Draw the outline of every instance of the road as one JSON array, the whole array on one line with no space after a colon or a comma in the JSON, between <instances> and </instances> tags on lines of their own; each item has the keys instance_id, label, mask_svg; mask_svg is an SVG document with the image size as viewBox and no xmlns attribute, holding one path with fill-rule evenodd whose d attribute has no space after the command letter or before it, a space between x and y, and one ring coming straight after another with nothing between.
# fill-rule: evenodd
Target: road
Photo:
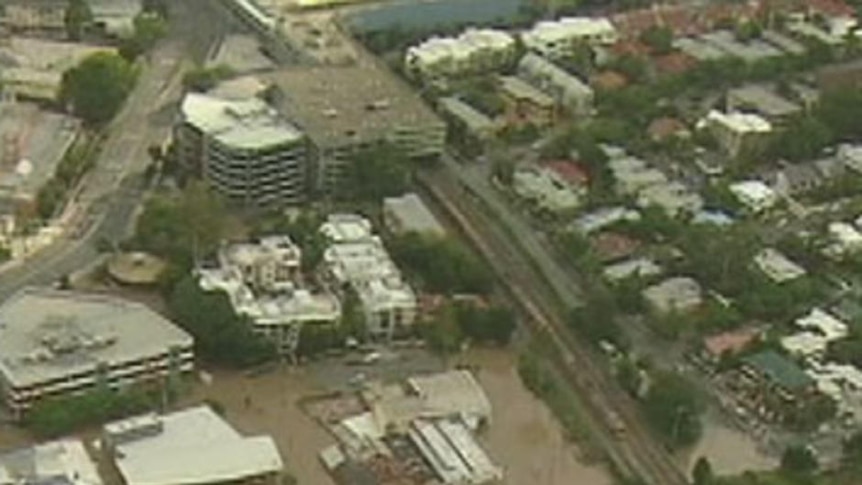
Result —
<instances>
[{"instance_id":1,"label":"road","mask_svg":"<svg viewBox=\"0 0 862 485\"><path fill-rule=\"evenodd\" d=\"M634 401L621 390L608 370L598 364L598 356L588 347L574 338L565 325L565 307L580 301L581 295L576 283L547 250L536 230L510 209L500 195L474 170L447 159L443 169L423 174L421 179L439 204L443 207L490 263L510 291L512 297L527 312L531 330L547 334L552 347L548 349L548 357L553 357L562 374L581 399L579 406L593 418L586 420L592 434L608 453L611 460L624 474L643 478L651 485L682 485L688 483L670 455L645 426ZM611 412L616 413L626 426L625 435L617 436L613 429Z\"/></svg>"},{"instance_id":2,"label":"road","mask_svg":"<svg viewBox=\"0 0 862 485\"><path fill-rule=\"evenodd\" d=\"M72 227L54 243L19 264L0 272L0 302L25 286L49 284L78 269L89 266L100 257L96 247L101 240L118 241L127 235L143 194L143 173L149 162L148 147L153 144L161 144L169 134L182 88L181 81L186 60L193 57L200 59L221 36L226 23L218 21L219 13L212 10L205 0L188 0L176 3L173 9L170 33L142 62L142 71L135 88L110 126L95 165L82 182L73 201L77 208Z\"/></svg>"}]
</instances>

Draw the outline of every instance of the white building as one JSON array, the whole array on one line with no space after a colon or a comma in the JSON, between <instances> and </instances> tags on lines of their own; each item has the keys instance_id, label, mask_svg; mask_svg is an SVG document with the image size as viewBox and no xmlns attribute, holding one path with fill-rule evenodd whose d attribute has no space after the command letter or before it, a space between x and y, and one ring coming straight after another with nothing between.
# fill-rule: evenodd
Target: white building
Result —
<instances>
[{"instance_id":1,"label":"white building","mask_svg":"<svg viewBox=\"0 0 862 485\"><path fill-rule=\"evenodd\" d=\"M403 234L412 232L420 234L436 236L445 236L445 230L437 219L418 195L414 193L408 193L398 197L389 197L384 199L382 215L383 221L389 231L394 234Z\"/></svg>"},{"instance_id":2,"label":"white building","mask_svg":"<svg viewBox=\"0 0 862 485\"><path fill-rule=\"evenodd\" d=\"M752 213L760 213L773 207L778 201L778 196L775 191L763 182L755 180L747 180L734 183L729 186L729 189L744 206Z\"/></svg>"},{"instance_id":3,"label":"white building","mask_svg":"<svg viewBox=\"0 0 862 485\"><path fill-rule=\"evenodd\" d=\"M847 337L849 333L848 325L843 322L822 309L814 308L806 315L795 320L795 325L803 329L817 332L829 342L841 339Z\"/></svg>"},{"instance_id":4,"label":"white building","mask_svg":"<svg viewBox=\"0 0 862 485\"><path fill-rule=\"evenodd\" d=\"M0 306L0 390L8 408L19 417L40 398L87 391L101 383L116 388L144 381L160 380L170 375L190 371L194 368L193 339L187 333L144 305L109 296L43 289L29 288L16 294Z\"/></svg>"},{"instance_id":5,"label":"white building","mask_svg":"<svg viewBox=\"0 0 862 485\"><path fill-rule=\"evenodd\" d=\"M573 229L587 235L621 222L635 222L641 220L641 213L635 210L620 206L602 208L582 216L573 222Z\"/></svg>"},{"instance_id":6,"label":"white building","mask_svg":"<svg viewBox=\"0 0 862 485\"><path fill-rule=\"evenodd\" d=\"M263 238L257 243L225 244L219 251L219 268L197 268L198 284L206 291L224 291L237 314L248 318L254 332L273 341L282 355L295 351L302 325L336 326L341 319L341 305L335 296L326 292L312 293L301 286L301 250L286 236L271 236Z\"/></svg>"},{"instance_id":7,"label":"white building","mask_svg":"<svg viewBox=\"0 0 862 485\"><path fill-rule=\"evenodd\" d=\"M608 162L608 166L615 180L615 187L618 192L625 195L635 195L647 187L654 185L667 184L668 180L664 173L657 169L648 166L644 160L635 157L627 156L613 158Z\"/></svg>"},{"instance_id":8,"label":"white building","mask_svg":"<svg viewBox=\"0 0 862 485\"><path fill-rule=\"evenodd\" d=\"M789 259L776 249L772 248L766 248L755 255L754 260L757 267L771 280L776 283L782 283L800 278L807 273L805 269Z\"/></svg>"},{"instance_id":9,"label":"white building","mask_svg":"<svg viewBox=\"0 0 862 485\"><path fill-rule=\"evenodd\" d=\"M651 207L657 207L661 209L670 217L675 217L683 213L694 214L700 211L703 207L703 200L700 195L692 191L686 186L680 182L672 181L671 182L652 185L646 187L638 193L637 201L637 205L642 208Z\"/></svg>"},{"instance_id":10,"label":"white building","mask_svg":"<svg viewBox=\"0 0 862 485\"><path fill-rule=\"evenodd\" d=\"M384 247L380 238L372 233L371 222L362 216L347 214L331 214L319 230L330 239L331 244L324 252L323 259L329 278L341 290L351 289L356 292L361 304L367 328L372 336L390 338L396 333L412 325L416 317L417 305L415 293L405 281Z\"/></svg>"},{"instance_id":11,"label":"white building","mask_svg":"<svg viewBox=\"0 0 862 485\"><path fill-rule=\"evenodd\" d=\"M518 63L518 75L534 86L550 95L556 103L571 113L580 116L588 116L592 111L594 99L593 89L587 84L541 56L528 52Z\"/></svg>"},{"instance_id":12,"label":"white building","mask_svg":"<svg viewBox=\"0 0 862 485\"><path fill-rule=\"evenodd\" d=\"M0 454L0 484L7 485L51 484L76 485L102 485L103 482L98 472L96 465L91 459L82 442L76 439L65 439L41 444L28 448L24 448Z\"/></svg>"},{"instance_id":13,"label":"white building","mask_svg":"<svg viewBox=\"0 0 862 485\"><path fill-rule=\"evenodd\" d=\"M643 290L642 294L645 299L656 312L660 314L682 313L690 311L698 307L702 302L702 295L701 288L697 281L687 277L673 277L647 288Z\"/></svg>"},{"instance_id":14,"label":"white building","mask_svg":"<svg viewBox=\"0 0 862 485\"><path fill-rule=\"evenodd\" d=\"M848 168L859 174L862 174L862 145L841 144L838 148L837 155L838 159Z\"/></svg>"},{"instance_id":15,"label":"white building","mask_svg":"<svg viewBox=\"0 0 862 485\"><path fill-rule=\"evenodd\" d=\"M698 124L698 129L708 129L715 138L719 146L728 154L734 157L744 154L755 152L765 145L773 131L772 124L767 120L755 114L738 112L723 113L712 109Z\"/></svg>"},{"instance_id":16,"label":"white building","mask_svg":"<svg viewBox=\"0 0 862 485\"><path fill-rule=\"evenodd\" d=\"M148 414L108 424L103 427L102 446L108 452L126 485L206 485L224 483L246 483L277 484L283 469L283 462L274 441L268 436L245 437L241 435L208 406L200 406L164 415Z\"/></svg>"},{"instance_id":17,"label":"white building","mask_svg":"<svg viewBox=\"0 0 862 485\"><path fill-rule=\"evenodd\" d=\"M608 18L572 17L567 17L554 21L540 21L530 30L523 33L521 37L524 44L528 49L551 59L559 59L571 55L580 44L597 45L609 45L615 43L619 38L617 30Z\"/></svg>"},{"instance_id":18,"label":"white building","mask_svg":"<svg viewBox=\"0 0 862 485\"><path fill-rule=\"evenodd\" d=\"M514 191L518 196L535 205L537 209L553 214L569 213L579 208L585 195L585 190L576 190L568 184L555 172L545 167L519 169L514 172L512 186Z\"/></svg>"},{"instance_id":19,"label":"white building","mask_svg":"<svg viewBox=\"0 0 862 485\"><path fill-rule=\"evenodd\" d=\"M174 132L182 163L199 171L210 186L229 199L248 205L262 206L295 204L303 202L307 196L308 174L307 145L305 137L299 130L277 114L276 110L259 98L225 99L198 93L188 93L181 104L181 119Z\"/></svg>"},{"instance_id":20,"label":"white building","mask_svg":"<svg viewBox=\"0 0 862 485\"><path fill-rule=\"evenodd\" d=\"M660 275L662 272L662 268L650 259L644 258L637 258L623 261L607 266L603 270L603 275L608 281L615 282L630 278L645 278Z\"/></svg>"},{"instance_id":21,"label":"white building","mask_svg":"<svg viewBox=\"0 0 862 485\"><path fill-rule=\"evenodd\" d=\"M843 222L833 222L828 225L828 232L829 238L832 243L829 249L831 253L840 256L853 253L862 249L862 234L853 225Z\"/></svg>"},{"instance_id":22,"label":"white building","mask_svg":"<svg viewBox=\"0 0 862 485\"><path fill-rule=\"evenodd\" d=\"M412 423L408 435L444 485L479 485L487 483L499 483L503 478L502 469L495 465L476 441L468 429L458 421L442 419L438 420L417 420Z\"/></svg>"},{"instance_id":23,"label":"white building","mask_svg":"<svg viewBox=\"0 0 862 485\"><path fill-rule=\"evenodd\" d=\"M469 28L456 38L433 37L416 46L408 47L405 58L405 66L412 75L426 79L431 79L499 70L514 60L516 40L506 32L498 30Z\"/></svg>"}]
</instances>

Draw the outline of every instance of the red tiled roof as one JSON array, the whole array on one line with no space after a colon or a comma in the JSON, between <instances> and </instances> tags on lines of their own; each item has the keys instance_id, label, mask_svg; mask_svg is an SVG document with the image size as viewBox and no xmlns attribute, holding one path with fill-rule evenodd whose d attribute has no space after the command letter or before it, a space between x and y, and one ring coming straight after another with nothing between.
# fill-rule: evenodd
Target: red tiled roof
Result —
<instances>
[{"instance_id":1,"label":"red tiled roof","mask_svg":"<svg viewBox=\"0 0 862 485\"><path fill-rule=\"evenodd\" d=\"M704 347L712 356L719 357L728 352L735 354L741 351L750 343L758 337L761 332L757 329L749 327L715 335L704 338Z\"/></svg>"},{"instance_id":2,"label":"red tiled roof","mask_svg":"<svg viewBox=\"0 0 862 485\"><path fill-rule=\"evenodd\" d=\"M697 65L698 61L689 55L681 52L673 52L662 56L655 58L653 62L659 72L663 74L668 74L672 75L681 74L691 69Z\"/></svg>"},{"instance_id":3,"label":"red tiled roof","mask_svg":"<svg viewBox=\"0 0 862 485\"><path fill-rule=\"evenodd\" d=\"M596 88L610 91L623 88L628 84L628 80L625 76L618 72L608 70L610 71L603 71L594 75L590 79L590 84Z\"/></svg>"},{"instance_id":4,"label":"red tiled roof","mask_svg":"<svg viewBox=\"0 0 862 485\"><path fill-rule=\"evenodd\" d=\"M631 256L642 244L638 241L622 234L611 232L603 232L592 238L590 244L600 261L605 262L610 262L622 259Z\"/></svg>"},{"instance_id":5,"label":"red tiled roof","mask_svg":"<svg viewBox=\"0 0 862 485\"><path fill-rule=\"evenodd\" d=\"M662 140L676 134L686 130L687 128L685 124L676 118L666 117L662 117L656 119L651 122L647 130L651 138L655 140Z\"/></svg>"},{"instance_id":6,"label":"red tiled roof","mask_svg":"<svg viewBox=\"0 0 862 485\"><path fill-rule=\"evenodd\" d=\"M544 165L562 178L566 182L573 186L583 186L587 184L589 180L589 178L585 170L578 165L570 161L564 160L548 161Z\"/></svg>"}]
</instances>

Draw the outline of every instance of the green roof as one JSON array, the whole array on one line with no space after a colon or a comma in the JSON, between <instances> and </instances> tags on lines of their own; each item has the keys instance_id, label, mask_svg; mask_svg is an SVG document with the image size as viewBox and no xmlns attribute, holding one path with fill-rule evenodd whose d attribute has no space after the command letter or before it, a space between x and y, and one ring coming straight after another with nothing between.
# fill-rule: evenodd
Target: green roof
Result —
<instances>
[{"instance_id":1,"label":"green roof","mask_svg":"<svg viewBox=\"0 0 862 485\"><path fill-rule=\"evenodd\" d=\"M768 350L763 352L749 356L744 360L747 364L752 366L779 386L792 391L801 389L809 386L814 383L813 379L802 371L802 370L797 364L773 351Z\"/></svg>"}]
</instances>

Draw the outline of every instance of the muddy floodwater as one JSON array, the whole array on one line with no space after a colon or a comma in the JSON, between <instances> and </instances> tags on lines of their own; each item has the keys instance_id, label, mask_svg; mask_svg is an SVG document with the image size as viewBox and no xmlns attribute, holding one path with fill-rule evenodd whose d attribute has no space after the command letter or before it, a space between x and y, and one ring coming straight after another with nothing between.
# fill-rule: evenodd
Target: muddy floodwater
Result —
<instances>
[{"instance_id":1,"label":"muddy floodwater","mask_svg":"<svg viewBox=\"0 0 862 485\"><path fill-rule=\"evenodd\" d=\"M318 455L320 450L333 443L331 436L300 409L299 402L303 397L318 393L322 390L314 385L304 370L285 367L256 377L251 377L235 372L217 372L212 374L213 378L211 384L199 384L189 398L190 404L205 399L214 399L224 406L227 419L244 434L270 434L275 441L281 453L288 471L297 478L299 484L330 485L334 484L319 462Z\"/></svg>"},{"instance_id":2,"label":"muddy floodwater","mask_svg":"<svg viewBox=\"0 0 862 485\"><path fill-rule=\"evenodd\" d=\"M759 450L754 439L740 430L731 426L713 411L704 416L704 432L702 438L694 448L679 458L679 465L690 471L699 457L707 456L716 474L723 475L734 475L749 470L755 471L773 469L779 464L777 459L766 455Z\"/></svg>"},{"instance_id":3,"label":"muddy floodwater","mask_svg":"<svg viewBox=\"0 0 862 485\"><path fill-rule=\"evenodd\" d=\"M512 351L490 350L472 350L458 361L479 367L478 377L493 404L493 415L491 424L481 437L481 441L495 462L505 469L505 483L512 485L610 485L612 481L607 471L599 465L587 465L579 461L579 451L575 445L566 441L559 425L552 414L542 402L533 397L520 381L516 368L516 357Z\"/></svg>"}]
</instances>

